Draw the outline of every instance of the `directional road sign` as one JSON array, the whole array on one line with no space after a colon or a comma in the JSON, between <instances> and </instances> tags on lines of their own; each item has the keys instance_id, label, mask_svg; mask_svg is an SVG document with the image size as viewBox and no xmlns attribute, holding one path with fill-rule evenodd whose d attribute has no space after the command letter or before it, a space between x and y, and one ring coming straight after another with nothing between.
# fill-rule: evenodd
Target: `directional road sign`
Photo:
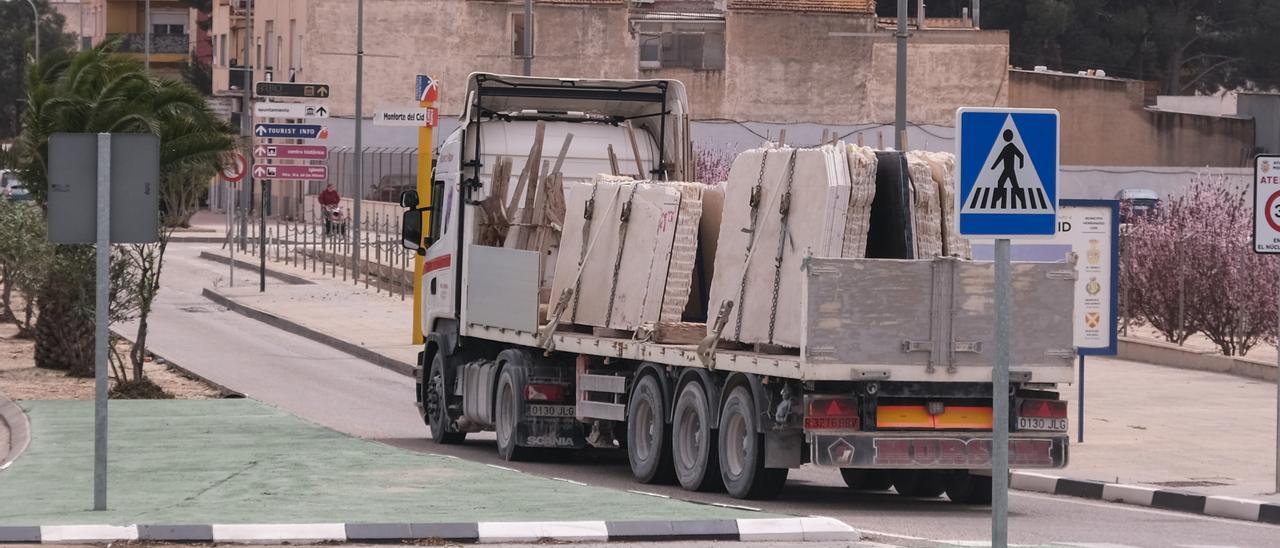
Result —
<instances>
[{"instance_id":1,"label":"directional road sign","mask_svg":"<svg viewBox=\"0 0 1280 548\"><path fill-rule=\"evenodd\" d=\"M274 159L326 160L329 147L317 145L286 145L264 144L259 143L253 149L254 158Z\"/></svg>"},{"instance_id":2,"label":"directional road sign","mask_svg":"<svg viewBox=\"0 0 1280 548\"><path fill-rule=\"evenodd\" d=\"M320 104L296 103L269 103L259 102L254 105L255 116L269 118L329 118L329 109L326 105Z\"/></svg>"},{"instance_id":3,"label":"directional road sign","mask_svg":"<svg viewBox=\"0 0 1280 548\"><path fill-rule=\"evenodd\" d=\"M1271 254L1280 253L1280 155L1260 155L1255 158L1254 175L1254 200L1253 227L1255 252Z\"/></svg>"},{"instance_id":4,"label":"directional road sign","mask_svg":"<svg viewBox=\"0 0 1280 548\"><path fill-rule=\"evenodd\" d=\"M413 107L406 107L376 111L373 120L374 126L436 127L437 123L437 110L433 108Z\"/></svg>"},{"instance_id":5,"label":"directional road sign","mask_svg":"<svg viewBox=\"0 0 1280 548\"><path fill-rule=\"evenodd\" d=\"M312 83L268 82L258 82L255 86L256 95L262 97L290 97L313 98L329 98L330 88L328 84Z\"/></svg>"},{"instance_id":6,"label":"directional road sign","mask_svg":"<svg viewBox=\"0 0 1280 548\"><path fill-rule=\"evenodd\" d=\"M326 126L302 124L255 124L254 136L261 138L288 138L311 139L327 139L328 131Z\"/></svg>"},{"instance_id":7,"label":"directional road sign","mask_svg":"<svg viewBox=\"0 0 1280 548\"><path fill-rule=\"evenodd\" d=\"M327 167L322 165L265 165L259 164L253 169L254 177L261 180L323 180L327 178Z\"/></svg>"},{"instance_id":8,"label":"directional road sign","mask_svg":"<svg viewBox=\"0 0 1280 548\"><path fill-rule=\"evenodd\" d=\"M1059 189L1059 113L1054 109L1013 109L961 108L957 112L959 190L956 195L960 235L972 237L1018 237L1051 236L1056 233Z\"/></svg>"}]
</instances>

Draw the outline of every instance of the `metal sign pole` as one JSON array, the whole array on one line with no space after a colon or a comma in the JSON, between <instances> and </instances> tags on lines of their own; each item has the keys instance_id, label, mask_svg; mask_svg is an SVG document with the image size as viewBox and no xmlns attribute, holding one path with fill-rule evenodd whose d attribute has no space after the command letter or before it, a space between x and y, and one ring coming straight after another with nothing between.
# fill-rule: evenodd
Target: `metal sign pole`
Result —
<instances>
[{"instance_id":1,"label":"metal sign pole","mask_svg":"<svg viewBox=\"0 0 1280 548\"><path fill-rule=\"evenodd\" d=\"M1085 354L1081 353L1079 356L1078 385L1078 415L1077 428L1078 432L1077 439L1077 443L1083 443L1084 435L1084 418L1085 380Z\"/></svg>"},{"instance_id":2,"label":"metal sign pole","mask_svg":"<svg viewBox=\"0 0 1280 548\"><path fill-rule=\"evenodd\" d=\"M1275 470L1276 492L1280 494L1280 351L1277 354L1277 380L1276 425L1276 463ZM1277 325L1278 333L1280 333L1280 290L1278 290L1277 297L1277 317L1278 321ZM1280 275L1280 260L1277 263L1277 275Z\"/></svg>"},{"instance_id":3,"label":"metal sign pole","mask_svg":"<svg viewBox=\"0 0 1280 548\"><path fill-rule=\"evenodd\" d=\"M95 297L95 375L94 510L106 511L107 477L107 396L109 279L110 237L111 134L100 132L97 136L96 264Z\"/></svg>"},{"instance_id":4,"label":"metal sign pole","mask_svg":"<svg viewBox=\"0 0 1280 548\"><path fill-rule=\"evenodd\" d=\"M993 420L992 477L992 546L996 548L1007 547L1008 537L1009 441L1009 347L1008 340L1010 327L1011 283L1010 240L1005 238L995 239L994 253L995 257L995 364L992 372L993 382L993 400L994 416Z\"/></svg>"},{"instance_id":5,"label":"metal sign pole","mask_svg":"<svg viewBox=\"0 0 1280 548\"><path fill-rule=\"evenodd\" d=\"M229 253L229 287L234 287L235 259L234 257L236 244L235 237L235 219L236 199L238 195L235 182L228 181L227 190L228 199L227 203L228 233L227 237Z\"/></svg>"}]
</instances>

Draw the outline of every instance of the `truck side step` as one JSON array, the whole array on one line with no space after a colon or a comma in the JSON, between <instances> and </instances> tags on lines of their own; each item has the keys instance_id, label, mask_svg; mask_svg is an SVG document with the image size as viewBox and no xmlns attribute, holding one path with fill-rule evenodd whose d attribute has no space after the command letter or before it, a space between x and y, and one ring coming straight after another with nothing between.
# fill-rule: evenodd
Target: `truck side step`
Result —
<instances>
[{"instance_id":1,"label":"truck side step","mask_svg":"<svg viewBox=\"0 0 1280 548\"><path fill-rule=\"evenodd\" d=\"M579 376L577 381L579 390L590 392L600 392L616 394L625 394L626 377L611 375L583 374Z\"/></svg>"},{"instance_id":2,"label":"truck side step","mask_svg":"<svg viewBox=\"0 0 1280 548\"><path fill-rule=\"evenodd\" d=\"M615 421L624 421L626 418L626 406L622 404L588 401L581 401L577 403L577 409L581 418L588 418Z\"/></svg>"}]
</instances>

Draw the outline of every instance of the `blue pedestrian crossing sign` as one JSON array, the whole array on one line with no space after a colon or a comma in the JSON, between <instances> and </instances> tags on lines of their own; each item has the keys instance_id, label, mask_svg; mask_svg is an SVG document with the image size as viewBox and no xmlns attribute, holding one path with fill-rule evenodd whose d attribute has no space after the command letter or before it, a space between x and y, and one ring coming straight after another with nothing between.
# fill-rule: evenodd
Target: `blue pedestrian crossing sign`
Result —
<instances>
[{"instance_id":1,"label":"blue pedestrian crossing sign","mask_svg":"<svg viewBox=\"0 0 1280 548\"><path fill-rule=\"evenodd\" d=\"M956 194L958 217L958 234L969 237L990 237L994 238L1052 236L1056 233L1059 189L1059 112L1049 109L1016 109L962 108L957 111L956 127L959 188Z\"/></svg>"}]
</instances>

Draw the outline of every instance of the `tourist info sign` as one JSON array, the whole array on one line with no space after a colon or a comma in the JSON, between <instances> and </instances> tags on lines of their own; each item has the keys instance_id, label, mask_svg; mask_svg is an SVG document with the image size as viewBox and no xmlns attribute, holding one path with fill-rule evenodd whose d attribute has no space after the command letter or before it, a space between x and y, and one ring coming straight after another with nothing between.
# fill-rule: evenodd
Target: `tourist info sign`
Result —
<instances>
[{"instance_id":1,"label":"tourist info sign","mask_svg":"<svg viewBox=\"0 0 1280 548\"><path fill-rule=\"evenodd\" d=\"M1059 189L1059 115L1056 110L1036 109L961 108L957 112L957 148L959 188L956 194L958 217L958 233L965 237L1052 237L1056 233Z\"/></svg>"},{"instance_id":2,"label":"tourist info sign","mask_svg":"<svg viewBox=\"0 0 1280 548\"><path fill-rule=\"evenodd\" d=\"M1269 254L1280 253L1280 155L1260 155L1255 158L1254 175L1254 216L1253 227L1255 252Z\"/></svg>"},{"instance_id":3,"label":"tourist info sign","mask_svg":"<svg viewBox=\"0 0 1280 548\"><path fill-rule=\"evenodd\" d=\"M260 138L284 138L307 139L318 139L323 140L328 138L328 131L326 126L309 124L255 124L254 135Z\"/></svg>"}]
</instances>

